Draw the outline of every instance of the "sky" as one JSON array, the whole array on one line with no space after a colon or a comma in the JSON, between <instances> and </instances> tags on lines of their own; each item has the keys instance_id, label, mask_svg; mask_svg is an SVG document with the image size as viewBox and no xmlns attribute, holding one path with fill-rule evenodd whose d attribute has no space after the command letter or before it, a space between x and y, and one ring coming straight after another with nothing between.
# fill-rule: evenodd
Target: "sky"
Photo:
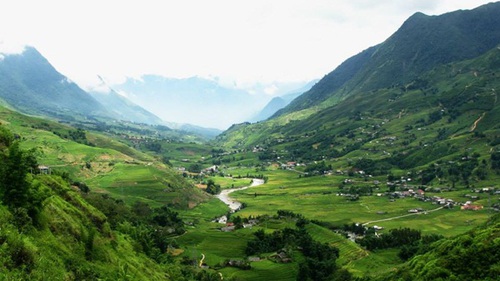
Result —
<instances>
[{"instance_id":1,"label":"sky","mask_svg":"<svg viewBox=\"0 0 500 281\"><path fill-rule=\"evenodd\" d=\"M39 50L57 70L87 90L99 83L98 74L111 84L121 83L128 77L138 78L146 73L176 78L197 76L219 80L222 84L248 90L257 83L270 85L275 81L286 82L308 81L322 77L348 58L371 46L381 43L399 28L406 19L416 12L435 15L460 9L470 9L493 1L471 0L241 0L140 0L43 0L0 0L0 52L13 52L23 45L30 45Z\"/></svg>"}]
</instances>

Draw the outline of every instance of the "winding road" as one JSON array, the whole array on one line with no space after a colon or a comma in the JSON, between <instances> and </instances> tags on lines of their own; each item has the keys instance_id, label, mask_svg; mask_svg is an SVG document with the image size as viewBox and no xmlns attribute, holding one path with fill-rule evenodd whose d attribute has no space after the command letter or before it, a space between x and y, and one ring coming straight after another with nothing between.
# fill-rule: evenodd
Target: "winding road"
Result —
<instances>
[{"instance_id":1,"label":"winding road","mask_svg":"<svg viewBox=\"0 0 500 281\"><path fill-rule=\"evenodd\" d=\"M445 207L440 207L435 209L423 212L417 213L413 213L399 216L383 219L371 221L364 223L361 225L365 226L369 224L379 222L388 221L405 217L411 216L424 214L440 210L444 208Z\"/></svg>"}]
</instances>

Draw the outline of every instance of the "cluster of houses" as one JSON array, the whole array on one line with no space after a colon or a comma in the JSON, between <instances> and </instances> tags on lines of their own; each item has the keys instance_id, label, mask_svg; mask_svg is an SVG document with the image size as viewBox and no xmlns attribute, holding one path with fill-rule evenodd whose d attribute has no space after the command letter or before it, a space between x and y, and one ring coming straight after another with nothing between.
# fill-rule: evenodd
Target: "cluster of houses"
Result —
<instances>
[{"instance_id":1,"label":"cluster of houses","mask_svg":"<svg viewBox=\"0 0 500 281\"><path fill-rule=\"evenodd\" d=\"M452 208L459 205L462 210L478 210L483 209L483 205L473 204L471 200L476 200L480 198L479 195L469 194L463 196L469 200L465 202L457 202L452 199L439 196L426 196L425 191L421 189L414 189L410 188L406 190L378 193L373 194L380 197L383 196L388 196L391 202L395 201L397 199L411 197L421 201L443 206L445 208ZM500 190L496 190L495 188L472 189L472 193L486 193L496 195L500 195ZM339 193L336 195L345 197L349 200L358 199L360 195L345 193ZM448 188L428 188L432 192L450 191ZM409 213L414 213L425 212L421 209L417 208L408 210ZM345 184L349 184L353 183L353 179L346 179L342 182Z\"/></svg>"},{"instance_id":2,"label":"cluster of houses","mask_svg":"<svg viewBox=\"0 0 500 281\"><path fill-rule=\"evenodd\" d=\"M425 192L423 190L419 189L415 191L412 189L405 191L396 191L389 194L390 198L394 199L395 198L413 197L421 201L428 202L432 202L432 204L442 205L443 207L452 209L455 206L460 206L461 210L479 210L483 209L483 205L473 204L471 200L464 202L466 203L457 202L452 199L446 198L439 196L425 196ZM423 209L417 208L408 210L409 213L417 213L425 211ZM463 197L469 198L476 201L480 196L467 194ZM483 192L490 192L490 188L485 188L480 191ZM500 192L497 193L500 194Z\"/></svg>"},{"instance_id":3,"label":"cluster of houses","mask_svg":"<svg viewBox=\"0 0 500 281\"><path fill-rule=\"evenodd\" d=\"M230 232L236 230L237 226L232 222L228 222L228 219L226 215L223 216L218 218L217 218L211 222L215 222L226 225L222 227L219 229L224 232ZM244 228L249 228L251 229L254 225L258 224L258 220L254 219L249 219L248 222L242 224L241 226Z\"/></svg>"}]
</instances>

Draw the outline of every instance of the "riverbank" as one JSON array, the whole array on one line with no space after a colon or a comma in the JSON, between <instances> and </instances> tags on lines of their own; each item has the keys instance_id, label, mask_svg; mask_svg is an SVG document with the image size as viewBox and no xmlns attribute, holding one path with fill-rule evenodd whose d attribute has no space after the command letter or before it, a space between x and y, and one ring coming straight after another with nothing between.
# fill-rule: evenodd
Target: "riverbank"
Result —
<instances>
[{"instance_id":1,"label":"riverbank","mask_svg":"<svg viewBox=\"0 0 500 281\"><path fill-rule=\"evenodd\" d=\"M248 186L243 187L239 188L225 189L220 192L221 193L215 196L224 203L230 208L231 212L235 212L241 208L242 204L242 203L230 197L229 195L234 192L247 189L248 188L258 186L264 184L264 180L260 179L253 179L251 184Z\"/></svg>"}]
</instances>

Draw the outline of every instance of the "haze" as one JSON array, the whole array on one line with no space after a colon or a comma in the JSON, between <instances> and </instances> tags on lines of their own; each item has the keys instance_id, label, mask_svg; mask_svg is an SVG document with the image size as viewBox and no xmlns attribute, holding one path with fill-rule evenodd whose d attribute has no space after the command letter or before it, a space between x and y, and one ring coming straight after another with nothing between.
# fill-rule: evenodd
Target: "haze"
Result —
<instances>
[{"instance_id":1,"label":"haze","mask_svg":"<svg viewBox=\"0 0 500 281\"><path fill-rule=\"evenodd\" d=\"M22 1L1 1L0 18L0 52L14 52L24 45L34 46L62 73L85 89L97 89L99 75L104 78L111 87L124 83L128 77L138 79L145 75L154 75L172 78L199 77L214 81L224 87L241 90L260 98L262 105L273 96L284 94L291 85L299 85L324 76L346 59L373 45L380 43L397 30L408 17L418 11L431 15L435 15L460 9L471 9L491 1L463 0L424 0L396 1L392 0L372 1L365 0L331 1L324 0L304 1L236 1L232 0L214 1L79 1ZM209 124L203 116L196 120L189 119L198 125L223 128L228 127L219 120ZM189 113L185 116L178 116L177 122L184 120ZM222 119L228 116L213 117Z\"/></svg>"}]
</instances>

